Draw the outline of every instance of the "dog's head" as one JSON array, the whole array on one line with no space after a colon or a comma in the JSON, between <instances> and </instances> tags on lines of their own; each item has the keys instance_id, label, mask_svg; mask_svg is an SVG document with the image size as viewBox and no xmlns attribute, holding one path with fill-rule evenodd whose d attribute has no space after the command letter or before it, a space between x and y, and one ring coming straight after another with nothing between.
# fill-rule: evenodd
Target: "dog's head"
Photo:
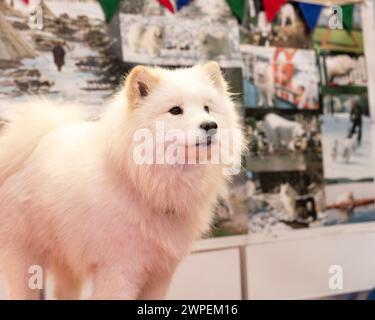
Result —
<instances>
[{"instance_id":1,"label":"dog's head","mask_svg":"<svg viewBox=\"0 0 375 320\"><path fill-rule=\"evenodd\" d=\"M221 73L219 65L215 62L210 63L189 68L171 70L138 66L133 69L126 79L125 94L127 99L129 123L133 126L134 138L133 142L144 143L153 148L153 155L164 152L164 160L173 164L173 161L186 164L187 160L207 155L208 160L213 156L212 151L219 152L225 142L233 148L234 143L239 144L238 154L242 146L238 118L225 81ZM143 141L152 138L152 142ZM239 135L234 139L235 134Z\"/></svg>"},{"instance_id":2,"label":"dog's head","mask_svg":"<svg viewBox=\"0 0 375 320\"><path fill-rule=\"evenodd\" d=\"M161 39L163 35L163 31L162 27L158 26L151 26L150 29L149 29L153 36L158 39Z\"/></svg>"},{"instance_id":3,"label":"dog's head","mask_svg":"<svg viewBox=\"0 0 375 320\"><path fill-rule=\"evenodd\" d=\"M270 65L264 62L259 62L256 67L255 70L255 77L257 81L263 83L263 82L267 82L272 79L270 79Z\"/></svg>"}]
</instances>

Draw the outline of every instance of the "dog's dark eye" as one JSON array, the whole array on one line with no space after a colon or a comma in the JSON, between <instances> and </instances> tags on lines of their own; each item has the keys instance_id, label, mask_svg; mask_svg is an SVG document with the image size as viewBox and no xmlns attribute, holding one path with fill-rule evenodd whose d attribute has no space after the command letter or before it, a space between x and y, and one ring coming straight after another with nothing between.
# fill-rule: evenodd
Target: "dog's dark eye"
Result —
<instances>
[{"instance_id":1,"label":"dog's dark eye","mask_svg":"<svg viewBox=\"0 0 375 320\"><path fill-rule=\"evenodd\" d=\"M209 112L210 111L208 106L204 106L204 109L208 114Z\"/></svg>"},{"instance_id":2,"label":"dog's dark eye","mask_svg":"<svg viewBox=\"0 0 375 320\"><path fill-rule=\"evenodd\" d=\"M183 109L182 108L178 106L175 106L169 110L169 114L170 113L173 115L178 115L183 113Z\"/></svg>"}]
</instances>

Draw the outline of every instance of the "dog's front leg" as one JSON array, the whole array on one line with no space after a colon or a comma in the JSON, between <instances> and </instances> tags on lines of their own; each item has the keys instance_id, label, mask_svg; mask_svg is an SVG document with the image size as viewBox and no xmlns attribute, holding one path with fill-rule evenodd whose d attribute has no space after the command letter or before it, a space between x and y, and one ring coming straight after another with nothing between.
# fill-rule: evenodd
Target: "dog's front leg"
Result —
<instances>
[{"instance_id":1,"label":"dog's front leg","mask_svg":"<svg viewBox=\"0 0 375 320\"><path fill-rule=\"evenodd\" d=\"M267 94L268 98L268 107L273 107L273 95L270 93Z\"/></svg>"},{"instance_id":2,"label":"dog's front leg","mask_svg":"<svg viewBox=\"0 0 375 320\"><path fill-rule=\"evenodd\" d=\"M166 295L172 279L174 272L172 271L168 271L168 272L161 274L155 274L151 275L149 280L144 287L139 297L140 300L160 300L165 299Z\"/></svg>"},{"instance_id":3,"label":"dog's front leg","mask_svg":"<svg viewBox=\"0 0 375 320\"><path fill-rule=\"evenodd\" d=\"M259 92L259 94L258 107L264 107L264 103L263 94L262 92Z\"/></svg>"},{"instance_id":4,"label":"dog's front leg","mask_svg":"<svg viewBox=\"0 0 375 320\"><path fill-rule=\"evenodd\" d=\"M139 298L142 289L147 282L148 278L148 273L144 270L138 269L134 266L125 265L108 265L97 267L93 279L93 290L91 299L96 300L134 300Z\"/></svg>"}]
</instances>

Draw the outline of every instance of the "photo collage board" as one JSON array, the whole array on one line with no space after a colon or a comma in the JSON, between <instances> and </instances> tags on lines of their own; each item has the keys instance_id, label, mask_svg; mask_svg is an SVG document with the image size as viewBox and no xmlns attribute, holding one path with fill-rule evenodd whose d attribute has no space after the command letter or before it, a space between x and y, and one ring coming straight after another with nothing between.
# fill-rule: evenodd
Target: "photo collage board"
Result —
<instances>
[{"instance_id":1,"label":"photo collage board","mask_svg":"<svg viewBox=\"0 0 375 320\"><path fill-rule=\"evenodd\" d=\"M364 56L360 4L354 5L351 29L329 29L328 24L332 13L328 7L323 9L314 30L309 29L297 1L285 2L271 23L267 22L262 0L245 0L244 16L240 19L228 0L191 0L179 9L175 0L170 0L176 9L173 13L156 0L127 0L122 2L108 25L98 2L71 1L72 11L58 1L44 1L44 30L29 29L27 7L19 6L12 8L9 1L3 2L0 16L1 34L4 44L0 51L0 131L8 122L2 116L14 101L27 101L31 95L41 95L61 101L76 101L89 106L90 119L97 119L129 70L137 64L155 65L173 68L189 66L214 60L219 62L244 121L249 150L243 157L241 173L233 177L231 185L218 199L211 231L206 237L241 235L265 236L300 230L349 223L375 221L371 131L372 123L367 91L366 61Z\"/></svg>"}]
</instances>

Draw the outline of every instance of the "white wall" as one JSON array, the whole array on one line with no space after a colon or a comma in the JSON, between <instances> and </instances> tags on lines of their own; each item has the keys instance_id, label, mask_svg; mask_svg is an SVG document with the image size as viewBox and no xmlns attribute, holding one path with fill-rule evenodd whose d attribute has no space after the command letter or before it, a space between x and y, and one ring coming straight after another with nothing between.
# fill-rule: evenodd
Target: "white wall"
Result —
<instances>
[{"instance_id":1,"label":"white wall","mask_svg":"<svg viewBox=\"0 0 375 320\"><path fill-rule=\"evenodd\" d=\"M183 261L179 267L175 275L167 297L169 299L229 299L242 299L241 288L240 259L239 248L233 248L231 249L205 252L192 254Z\"/></svg>"},{"instance_id":2,"label":"white wall","mask_svg":"<svg viewBox=\"0 0 375 320\"><path fill-rule=\"evenodd\" d=\"M375 287L375 233L373 229L368 231L351 233L339 232L316 237L294 240L284 240L247 246L248 295L249 299L298 299L315 298L343 293L367 290ZM332 275L328 271L331 265L337 265L341 267L343 272L343 290L332 290L329 286L329 280Z\"/></svg>"}]
</instances>

